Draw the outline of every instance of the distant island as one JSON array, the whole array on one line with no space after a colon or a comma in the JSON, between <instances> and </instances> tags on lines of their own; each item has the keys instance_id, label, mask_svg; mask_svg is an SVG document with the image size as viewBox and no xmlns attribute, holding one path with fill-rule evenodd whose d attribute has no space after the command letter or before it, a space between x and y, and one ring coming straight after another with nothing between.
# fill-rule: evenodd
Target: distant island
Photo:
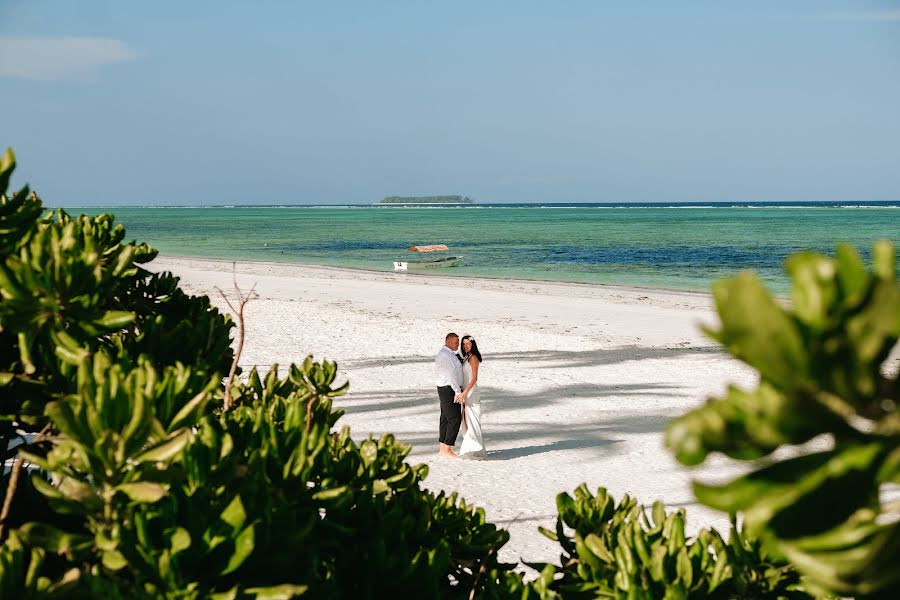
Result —
<instances>
[{"instance_id":1,"label":"distant island","mask_svg":"<svg viewBox=\"0 0 900 600\"><path fill-rule=\"evenodd\" d=\"M474 200L467 196L453 195L442 195L440 196L414 196L410 197L392 196L387 196L374 204L379 205L395 205L426 204L431 205L435 204L446 205L468 205L475 204Z\"/></svg>"}]
</instances>

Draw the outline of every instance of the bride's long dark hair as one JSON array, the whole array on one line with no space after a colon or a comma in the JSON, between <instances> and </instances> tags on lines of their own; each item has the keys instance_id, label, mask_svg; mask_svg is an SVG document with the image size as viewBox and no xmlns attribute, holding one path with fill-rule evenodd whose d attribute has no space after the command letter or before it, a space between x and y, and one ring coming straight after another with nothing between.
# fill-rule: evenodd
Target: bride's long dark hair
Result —
<instances>
[{"instance_id":1,"label":"bride's long dark hair","mask_svg":"<svg viewBox=\"0 0 900 600\"><path fill-rule=\"evenodd\" d=\"M482 356L479 350L475 339L470 335L465 335L461 338L460 345L460 349L462 353L464 360L467 360L469 355L474 355L478 359L479 363L483 362ZM464 348L463 342L468 339L471 343L471 350L470 354L466 354Z\"/></svg>"}]
</instances>

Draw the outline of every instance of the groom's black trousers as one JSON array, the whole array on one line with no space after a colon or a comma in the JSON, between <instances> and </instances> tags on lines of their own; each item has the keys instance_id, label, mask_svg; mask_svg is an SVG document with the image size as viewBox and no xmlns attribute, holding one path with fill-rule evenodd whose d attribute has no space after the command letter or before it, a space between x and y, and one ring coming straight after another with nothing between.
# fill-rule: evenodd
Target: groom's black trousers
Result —
<instances>
[{"instance_id":1,"label":"groom's black trousers","mask_svg":"<svg viewBox=\"0 0 900 600\"><path fill-rule=\"evenodd\" d=\"M461 405L453 401L456 394L452 387L448 386L437 387L440 403L439 441L450 446L454 446L461 424L462 418Z\"/></svg>"}]
</instances>

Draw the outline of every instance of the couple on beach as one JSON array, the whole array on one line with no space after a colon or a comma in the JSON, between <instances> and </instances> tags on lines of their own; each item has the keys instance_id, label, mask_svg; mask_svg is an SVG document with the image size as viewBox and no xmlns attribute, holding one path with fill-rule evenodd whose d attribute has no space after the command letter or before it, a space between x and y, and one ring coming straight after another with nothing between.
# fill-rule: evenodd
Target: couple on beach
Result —
<instances>
[{"instance_id":1,"label":"couple on beach","mask_svg":"<svg viewBox=\"0 0 900 600\"><path fill-rule=\"evenodd\" d=\"M460 339L456 333L449 333L445 338L445 345L440 349L435 358L435 374L438 394L440 402L439 451L442 455L454 458L458 456L453 450L461 426L465 427L458 457L480 459L486 456L482 435L481 420L481 407L477 382L482 357L474 338L467 334Z\"/></svg>"}]
</instances>

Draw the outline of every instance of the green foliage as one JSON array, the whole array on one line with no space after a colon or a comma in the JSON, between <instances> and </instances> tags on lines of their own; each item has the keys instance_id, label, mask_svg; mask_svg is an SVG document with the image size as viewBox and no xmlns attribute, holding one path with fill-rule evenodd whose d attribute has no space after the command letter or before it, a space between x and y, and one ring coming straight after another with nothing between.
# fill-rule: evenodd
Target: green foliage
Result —
<instances>
[{"instance_id":1,"label":"green foliage","mask_svg":"<svg viewBox=\"0 0 900 600\"><path fill-rule=\"evenodd\" d=\"M232 358L229 342L230 318L212 309L207 298L187 296L177 288L177 279L168 274L151 274L140 266L157 255L147 244L125 243L125 230L108 215L71 217L61 210L44 215L40 200L25 188L8 198L5 190L15 163L9 150L0 163L0 334L0 386L4 399L0 412L0 447L4 460L10 458L9 445L18 435L38 432L49 423L44 408L57 398L77 391L75 371L84 354L103 353L125 367L144 359L157 367L189 365L190 388L196 393L227 370Z\"/></svg>"},{"instance_id":2,"label":"green foliage","mask_svg":"<svg viewBox=\"0 0 900 600\"><path fill-rule=\"evenodd\" d=\"M348 385L335 386L336 364L307 359L280 378L274 366L263 379L255 369L232 386L233 408L222 411L223 376L231 364L230 319L212 308L207 298L184 295L170 273L152 274L141 266L156 255L148 245L124 242L125 230L108 216L73 218L59 210L45 215L39 200L26 189L7 198L6 191L14 161L9 151L0 162L0 387L0 451L30 465L14 486L9 473L1 486L12 507L0 526L0 597L136 598L213 598L378 597L387 594L422 597L504 596L506 582L524 587L495 557L509 535L485 521L484 513L453 495L433 494L420 488L428 468L405 463L409 449L389 435L356 443L347 429L332 431L341 414L331 403Z\"/></svg>"},{"instance_id":3,"label":"green foliage","mask_svg":"<svg viewBox=\"0 0 900 600\"><path fill-rule=\"evenodd\" d=\"M559 542L563 550L560 567L544 565L539 579L534 585L536 594L543 598L691 599L811 598L801 587L797 572L783 561L774 560L761 549L759 543L743 536L735 526L727 544L714 529L703 529L693 539L685 535L685 515L683 510L667 513L662 502L654 503L649 519L637 500L626 495L619 504L601 487L593 496L583 483L575 492L575 498L564 492L556 498L559 515L555 532L541 528L545 536Z\"/></svg>"},{"instance_id":4,"label":"green foliage","mask_svg":"<svg viewBox=\"0 0 900 600\"><path fill-rule=\"evenodd\" d=\"M786 310L749 274L716 285L714 292L723 327L709 333L761 374L758 390L736 390L673 422L666 439L682 463L699 464L713 451L744 460L768 457L767 465L724 486L694 485L700 501L742 516L743 533L734 526L727 543L713 529L686 537L683 511L669 512L658 501L649 516L627 495L618 505L602 488L594 496L583 486L559 497L557 530L543 532L562 546L561 566L542 565L538 580L528 583L496 559L509 534L486 522L484 512L458 498L421 489L428 468L406 463L409 449L389 435L354 442L332 403L348 386L335 384L336 364L307 359L280 376L275 366L262 378L256 369L231 385L232 409L223 411L224 376L232 362L231 320L212 307L208 298L185 295L171 273L151 273L142 266L157 254L148 245L125 241L125 230L108 215L71 217L61 210L48 213L29 188L7 194L15 159L9 150L0 159L0 449L4 461L28 462L2 477L4 505L0 531L0 597L141 598L443 597L521 598L804 598L808 582L822 590L862 597L892 597L900 594L900 506L881 504L881 492L900 481L900 419L896 365L885 364L900 335L900 297L892 248L876 245L871 272L850 248L839 247L836 259L801 253L788 262L794 284L793 309ZM795 446L793 458L771 458L783 446ZM805 574L803 582L786 558ZM812 441L816 451L796 446Z\"/></svg>"},{"instance_id":5,"label":"green foliage","mask_svg":"<svg viewBox=\"0 0 900 600\"><path fill-rule=\"evenodd\" d=\"M900 335L900 295L893 247L886 241L875 245L871 271L851 248L842 244L833 258L810 253L794 254L786 264L793 283L791 308L783 308L751 273L716 283L714 293L722 327L707 332L733 355L759 371L759 386L750 392L731 387L724 398L716 399L674 421L667 430L667 442L681 462L694 466L715 451L743 461L769 457L762 467L723 486L694 484L699 501L726 512L742 512L747 530L760 537L771 551L787 557L821 588L844 596L900 597L900 503L882 504L881 493L900 482L900 389L896 363L888 361ZM789 455L772 457L773 451L791 446Z\"/></svg>"},{"instance_id":6,"label":"green foliage","mask_svg":"<svg viewBox=\"0 0 900 600\"><path fill-rule=\"evenodd\" d=\"M0 257L10 254L25 234L33 228L42 211L40 203L34 196L30 196L30 189L26 186L17 192L7 194L9 179L15 167L15 157L12 150L8 149L0 158L0 220L2 224L0 228Z\"/></svg>"},{"instance_id":7,"label":"green foliage","mask_svg":"<svg viewBox=\"0 0 900 600\"><path fill-rule=\"evenodd\" d=\"M46 523L27 523L18 532L28 543L65 559L59 571L78 574L78 593L98 589L128 597L140 590L149 597L205 598L219 592L233 597L309 591L316 597L377 596L384 592L410 593L426 597L462 595L475 586L474 575L482 564L496 570L494 552L509 536L486 523L483 514L455 498L423 492L418 485L428 469L403 462L409 450L388 436L355 444L346 427L334 435L330 429L341 414L331 409L331 399L347 388L332 389L335 365L308 360L301 366L291 366L287 379L279 379L274 367L262 382L254 369L247 384L236 385L238 404L231 412L200 417L212 390L181 403L183 408L169 420L160 422L152 407L170 404L159 397L181 391L146 365L126 374L112 365L83 365L82 395L47 408L61 432L46 458L27 456L57 482L53 486L36 473L31 480L57 512L82 516L83 526L66 531ZM195 423L193 432L182 424Z\"/></svg>"}]
</instances>

